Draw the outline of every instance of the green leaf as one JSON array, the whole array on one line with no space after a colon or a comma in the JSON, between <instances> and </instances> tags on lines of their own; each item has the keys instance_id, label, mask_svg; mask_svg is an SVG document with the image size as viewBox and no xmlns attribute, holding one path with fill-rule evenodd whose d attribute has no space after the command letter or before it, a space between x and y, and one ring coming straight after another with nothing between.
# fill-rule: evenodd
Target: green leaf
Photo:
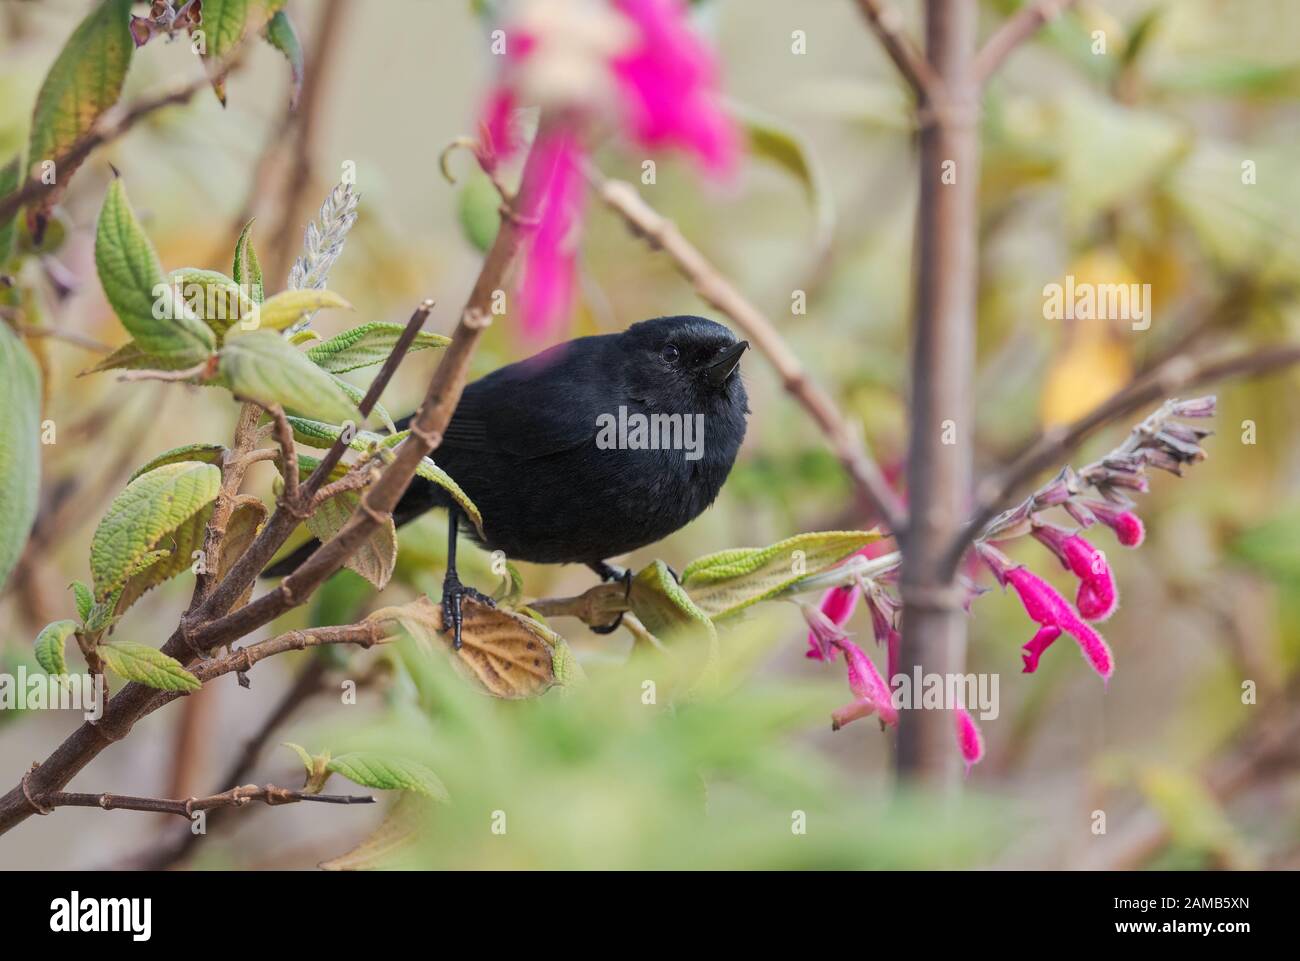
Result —
<instances>
[{"instance_id":1,"label":"green leaf","mask_svg":"<svg viewBox=\"0 0 1300 961\"><path fill-rule=\"evenodd\" d=\"M674 577L664 562L658 560L637 573L633 580L630 598L634 612L652 634L665 639L682 631L699 631L716 642L716 632L708 615L700 609Z\"/></svg>"},{"instance_id":2,"label":"green leaf","mask_svg":"<svg viewBox=\"0 0 1300 961\"><path fill-rule=\"evenodd\" d=\"M21 155L14 157L11 161L0 168L0 198L14 192L20 185ZM6 221L0 223L0 268L4 267L8 262L12 254L17 220L16 213Z\"/></svg>"},{"instance_id":3,"label":"green leaf","mask_svg":"<svg viewBox=\"0 0 1300 961\"><path fill-rule=\"evenodd\" d=\"M251 229L255 220L249 220L241 232L236 245L233 266L233 279L254 303L261 304L264 300L264 293L262 269L251 239Z\"/></svg>"},{"instance_id":4,"label":"green leaf","mask_svg":"<svg viewBox=\"0 0 1300 961\"><path fill-rule=\"evenodd\" d=\"M28 149L28 166L48 161L56 161L92 129L99 117L118 100L134 49L129 27L131 0L102 0L85 18L73 32L47 74L36 100ZM42 231L41 224L76 171L77 163L64 163L55 170L57 187L45 194L35 207L29 209L28 219L38 237Z\"/></svg>"},{"instance_id":5,"label":"green leaf","mask_svg":"<svg viewBox=\"0 0 1300 961\"><path fill-rule=\"evenodd\" d=\"M428 457L423 457L416 470L416 475L441 487L449 494L474 525L480 534L483 534L483 522L481 512L464 491L447 473Z\"/></svg>"},{"instance_id":6,"label":"green leaf","mask_svg":"<svg viewBox=\"0 0 1300 961\"><path fill-rule=\"evenodd\" d=\"M405 328L403 324L372 322L352 328L308 349L305 354L315 363L331 373L340 374L357 369L380 364L390 355ZM420 331L416 336L407 353L430 348L444 349L451 341L447 336Z\"/></svg>"},{"instance_id":7,"label":"green leaf","mask_svg":"<svg viewBox=\"0 0 1300 961\"><path fill-rule=\"evenodd\" d=\"M458 213L462 229L466 237L475 248L482 252L488 251L495 241L500 224L500 211L502 200L495 186L486 174L476 171L460 189L458 199Z\"/></svg>"},{"instance_id":8,"label":"green leaf","mask_svg":"<svg viewBox=\"0 0 1300 961\"><path fill-rule=\"evenodd\" d=\"M62 620L51 623L42 629L35 640L35 658L42 668L52 677L67 674L66 657L66 642L77 630L79 626L77 622L72 620Z\"/></svg>"},{"instance_id":9,"label":"green leaf","mask_svg":"<svg viewBox=\"0 0 1300 961\"><path fill-rule=\"evenodd\" d=\"M107 667L123 678L159 690L192 692L201 689L201 682L179 662L157 649L139 643L124 641L115 641L99 645L96 650L102 656Z\"/></svg>"},{"instance_id":10,"label":"green leaf","mask_svg":"<svg viewBox=\"0 0 1300 961\"><path fill-rule=\"evenodd\" d=\"M220 444L197 443L175 448L158 455L134 472L127 483L161 466L186 461L221 465L227 449Z\"/></svg>"},{"instance_id":11,"label":"green leaf","mask_svg":"<svg viewBox=\"0 0 1300 961\"><path fill-rule=\"evenodd\" d=\"M788 125L776 118L751 107L732 103L743 124L751 151L757 156L776 164L801 183L815 216L814 246L819 250L826 250L831 242L835 224L834 205L823 169L808 140Z\"/></svg>"},{"instance_id":12,"label":"green leaf","mask_svg":"<svg viewBox=\"0 0 1300 961\"><path fill-rule=\"evenodd\" d=\"M379 589L385 587L392 575L397 555L396 527L390 516L384 524L378 526L347 560L344 566L358 574ZM315 537L324 543L338 533L361 502L361 493L357 491L345 491L325 501L305 520L305 524Z\"/></svg>"},{"instance_id":13,"label":"green leaf","mask_svg":"<svg viewBox=\"0 0 1300 961\"><path fill-rule=\"evenodd\" d=\"M1282 584L1300 585L1300 504L1287 507L1262 524L1242 532L1231 545L1231 553L1255 570L1267 577Z\"/></svg>"},{"instance_id":14,"label":"green leaf","mask_svg":"<svg viewBox=\"0 0 1300 961\"><path fill-rule=\"evenodd\" d=\"M187 523L212 503L220 487L221 471L213 465L193 462L181 462L161 466L131 481L113 501L92 537L90 565L97 599L102 600L125 585L137 572L133 569L145 556L161 548L170 548Z\"/></svg>"},{"instance_id":15,"label":"green leaf","mask_svg":"<svg viewBox=\"0 0 1300 961\"><path fill-rule=\"evenodd\" d=\"M171 355L160 355L147 352L133 341L129 341L103 360L82 372L77 376L83 376L115 369L179 370L195 366L183 354Z\"/></svg>"},{"instance_id":16,"label":"green leaf","mask_svg":"<svg viewBox=\"0 0 1300 961\"><path fill-rule=\"evenodd\" d=\"M238 323L241 329L253 329L258 322L259 310L257 303L231 278L218 271L196 268L181 268L168 273L167 280L173 289L175 302L182 302L191 314L204 322L214 332L218 345L228 330Z\"/></svg>"},{"instance_id":17,"label":"green leaf","mask_svg":"<svg viewBox=\"0 0 1300 961\"><path fill-rule=\"evenodd\" d=\"M0 321L0 588L4 585L22 553L37 513L40 458L40 416L41 394L37 364L26 347L4 322Z\"/></svg>"},{"instance_id":18,"label":"green leaf","mask_svg":"<svg viewBox=\"0 0 1300 961\"><path fill-rule=\"evenodd\" d=\"M290 742L282 742L283 746L290 748L296 753L306 769L307 775L306 781L303 791L308 794L318 794L323 787L330 774L328 766L330 759L330 752L326 751L319 755L313 756L300 745Z\"/></svg>"},{"instance_id":19,"label":"green leaf","mask_svg":"<svg viewBox=\"0 0 1300 961\"><path fill-rule=\"evenodd\" d=\"M226 75L232 55L249 33L259 33L271 18L284 4L284 0L204 0L202 11L202 27L205 37L204 62L215 93L223 106L226 102L225 83Z\"/></svg>"},{"instance_id":20,"label":"green leaf","mask_svg":"<svg viewBox=\"0 0 1300 961\"><path fill-rule=\"evenodd\" d=\"M264 32L265 37L269 43L283 54L288 61L291 68L292 88L290 108L296 109L302 86L304 71L303 52L295 30L287 12L280 10L268 22Z\"/></svg>"},{"instance_id":21,"label":"green leaf","mask_svg":"<svg viewBox=\"0 0 1300 961\"><path fill-rule=\"evenodd\" d=\"M134 216L120 178L110 184L99 218L95 246L95 259L101 284L110 304L140 350L171 358L182 367L197 364L212 353L216 342L212 330L174 301L174 292L164 278L155 250ZM154 316L156 302L164 307L162 319Z\"/></svg>"},{"instance_id":22,"label":"green leaf","mask_svg":"<svg viewBox=\"0 0 1300 961\"><path fill-rule=\"evenodd\" d=\"M759 601L774 597L786 588L807 576L826 570L879 538L880 534L874 531L834 531L801 534L765 548L741 548L716 553L694 560L682 573L682 585L698 607L714 619L730 616Z\"/></svg>"},{"instance_id":23,"label":"green leaf","mask_svg":"<svg viewBox=\"0 0 1300 961\"><path fill-rule=\"evenodd\" d=\"M321 290L285 290L262 303L259 311L249 318L247 326L241 325L241 329L257 329L280 331L290 327L304 317L322 309L352 309L352 305L333 291Z\"/></svg>"},{"instance_id":24,"label":"green leaf","mask_svg":"<svg viewBox=\"0 0 1300 961\"><path fill-rule=\"evenodd\" d=\"M330 374L331 377L336 385L358 408L365 396L365 392L336 374ZM397 429L389 413L383 405L377 401L373 404L372 413L380 418L386 429L392 433L396 433Z\"/></svg>"},{"instance_id":25,"label":"green leaf","mask_svg":"<svg viewBox=\"0 0 1300 961\"><path fill-rule=\"evenodd\" d=\"M217 381L237 395L268 406L280 403L287 412L339 422L359 419L359 412L335 380L272 330L261 330L233 339L221 348Z\"/></svg>"},{"instance_id":26,"label":"green leaf","mask_svg":"<svg viewBox=\"0 0 1300 961\"><path fill-rule=\"evenodd\" d=\"M411 791L441 801L449 800L448 792L436 774L424 764L404 758L367 752L350 752L331 759L327 766L330 771L341 775L357 784L377 789Z\"/></svg>"},{"instance_id":27,"label":"green leaf","mask_svg":"<svg viewBox=\"0 0 1300 961\"><path fill-rule=\"evenodd\" d=\"M78 614L83 623L87 623L94 605L94 597L90 587L78 580L74 580L69 586L72 590Z\"/></svg>"}]
</instances>

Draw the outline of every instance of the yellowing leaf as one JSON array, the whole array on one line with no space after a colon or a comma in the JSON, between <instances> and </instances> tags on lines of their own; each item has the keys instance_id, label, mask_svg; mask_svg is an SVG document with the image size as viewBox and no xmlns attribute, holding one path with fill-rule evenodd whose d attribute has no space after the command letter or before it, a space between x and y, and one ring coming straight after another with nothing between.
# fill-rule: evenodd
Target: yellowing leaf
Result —
<instances>
[{"instance_id":1,"label":"yellowing leaf","mask_svg":"<svg viewBox=\"0 0 1300 961\"><path fill-rule=\"evenodd\" d=\"M322 289L318 290L286 290L261 303L260 308L247 318L246 324L241 325L241 329L259 329L279 331L288 328L305 316L322 309L352 309L351 304L334 292Z\"/></svg>"},{"instance_id":2,"label":"yellowing leaf","mask_svg":"<svg viewBox=\"0 0 1300 961\"><path fill-rule=\"evenodd\" d=\"M344 564L347 568L357 573L379 589L385 587L392 575L397 555L396 528L390 516L384 524L378 526ZM356 491L345 491L323 502L304 522L313 535L322 542L329 540L341 529L360 503L362 494Z\"/></svg>"},{"instance_id":3,"label":"yellowing leaf","mask_svg":"<svg viewBox=\"0 0 1300 961\"><path fill-rule=\"evenodd\" d=\"M221 472L214 465L191 462L181 462L161 466L133 480L113 501L92 537L90 565L97 599L102 600L125 586L142 558L160 548L173 548L180 534L188 534L187 523L209 508L219 489Z\"/></svg>"}]
</instances>

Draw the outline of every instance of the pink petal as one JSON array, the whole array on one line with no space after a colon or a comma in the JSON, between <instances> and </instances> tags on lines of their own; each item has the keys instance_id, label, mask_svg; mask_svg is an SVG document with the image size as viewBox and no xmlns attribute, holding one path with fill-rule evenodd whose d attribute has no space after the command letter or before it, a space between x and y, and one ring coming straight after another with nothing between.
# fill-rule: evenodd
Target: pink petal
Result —
<instances>
[{"instance_id":1,"label":"pink petal","mask_svg":"<svg viewBox=\"0 0 1300 961\"><path fill-rule=\"evenodd\" d=\"M849 640L839 641L838 646L845 652L849 687L857 699L869 703L874 711L878 712L883 722L892 725L897 723L898 717L897 711L893 704L890 690L879 674L873 663L857 645Z\"/></svg>"},{"instance_id":2,"label":"pink petal","mask_svg":"<svg viewBox=\"0 0 1300 961\"><path fill-rule=\"evenodd\" d=\"M801 603L800 608L810 629L808 636L809 650L804 653L807 658L822 661L834 660L836 645L841 641L847 640L847 634L822 611Z\"/></svg>"},{"instance_id":3,"label":"pink petal","mask_svg":"<svg viewBox=\"0 0 1300 961\"><path fill-rule=\"evenodd\" d=\"M1099 633L1079 617L1071 614L1071 618L1060 626L1077 640L1085 657L1103 680L1108 682L1114 671L1113 657L1107 644Z\"/></svg>"},{"instance_id":4,"label":"pink petal","mask_svg":"<svg viewBox=\"0 0 1300 961\"><path fill-rule=\"evenodd\" d=\"M739 137L733 124L721 106L714 55L688 27L686 4L680 0L614 0L616 7L637 27L638 39L631 48L614 59L611 65L623 96L630 136L645 148L679 147L694 153L709 171L724 176L732 171L739 153Z\"/></svg>"},{"instance_id":5,"label":"pink petal","mask_svg":"<svg viewBox=\"0 0 1300 961\"><path fill-rule=\"evenodd\" d=\"M1079 612L1087 619L1096 621L1105 619L1113 613L1118 603L1118 594L1113 575L1104 555L1082 536L1074 535L1062 541L1063 553L1071 569L1082 582L1076 601Z\"/></svg>"},{"instance_id":6,"label":"pink petal","mask_svg":"<svg viewBox=\"0 0 1300 961\"><path fill-rule=\"evenodd\" d=\"M532 149L540 152L539 162L546 173L546 186L537 226L531 232L523 259L523 274L519 294L523 330L528 337L540 339L557 331L572 307L579 231L582 219L585 199L582 172L585 154L575 133L566 127L542 133Z\"/></svg>"},{"instance_id":7,"label":"pink petal","mask_svg":"<svg viewBox=\"0 0 1300 961\"><path fill-rule=\"evenodd\" d=\"M855 585L833 588L824 593L820 606L821 612L836 625L841 627L849 621L856 608L860 591Z\"/></svg>"},{"instance_id":8,"label":"pink petal","mask_svg":"<svg viewBox=\"0 0 1300 961\"><path fill-rule=\"evenodd\" d=\"M1034 637L1024 647L1022 656L1024 664L1023 673L1032 673L1036 671L1040 657L1062 633L1059 627L1052 625L1040 626Z\"/></svg>"},{"instance_id":9,"label":"pink petal","mask_svg":"<svg viewBox=\"0 0 1300 961\"><path fill-rule=\"evenodd\" d=\"M954 709L958 742L966 768L966 774L969 775L972 766L982 760L984 753L984 745L981 733L973 718L964 707L958 707Z\"/></svg>"},{"instance_id":10,"label":"pink petal","mask_svg":"<svg viewBox=\"0 0 1300 961\"><path fill-rule=\"evenodd\" d=\"M518 130L512 121L516 104L513 89L498 85L491 93L480 120L482 132L480 151L480 160L485 169L492 171L501 162L507 160L516 153L522 142Z\"/></svg>"}]
</instances>

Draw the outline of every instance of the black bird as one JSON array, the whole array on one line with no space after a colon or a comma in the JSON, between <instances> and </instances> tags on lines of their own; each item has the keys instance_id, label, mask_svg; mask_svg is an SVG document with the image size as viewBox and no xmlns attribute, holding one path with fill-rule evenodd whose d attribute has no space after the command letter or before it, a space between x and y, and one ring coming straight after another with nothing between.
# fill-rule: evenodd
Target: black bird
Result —
<instances>
[{"instance_id":1,"label":"black bird","mask_svg":"<svg viewBox=\"0 0 1300 961\"><path fill-rule=\"evenodd\" d=\"M497 370L467 386L433 458L461 486L483 515L484 534L466 530L488 550L502 550L507 558L539 563L584 563L605 580L627 578L607 560L662 539L697 517L713 502L732 467L746 430L747 396L737 369L747 344L722 325L696 316L671 316L638 322L622 333L578 338ZM417 477L397 505L393 519L400 526L432 508L449 509L448 563L443 589L444 624L453 627L455 647L460 648L463 596L491 601L460 582L454 562L460 511L443 488ZM318 545L313 541L266 570L266 577L290 574ZM613 631L619 620L599 630Z\"/></svg>"}]
</instances>

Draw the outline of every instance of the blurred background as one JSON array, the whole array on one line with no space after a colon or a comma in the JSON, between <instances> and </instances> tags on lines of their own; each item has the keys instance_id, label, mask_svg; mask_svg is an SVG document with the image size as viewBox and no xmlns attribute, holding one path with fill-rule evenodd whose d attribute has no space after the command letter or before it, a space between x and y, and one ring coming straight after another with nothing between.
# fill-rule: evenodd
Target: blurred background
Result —
<instances>
[{"instance_id":1,"label":"blurred background","mask_svg":"<svg viewBox=\"0 0 1300 961\"><path fill-rule=\"evenodd\" d=\"M1110 551L1123 603L1104 629L1119 665L1108 689L1074 656L1047 657L1039 674L1021 675L1019 649L1033 630L1016 600L996 590L974 604L969 670L1000 674L1000 716L980 724L989 750L954 807L893 790L890 735L868 721L832 734L827 715L848 699L841 670L804 659L804 623L793 604L768 605L725 635L725 688L684 709L646 708L626 633L599 638L574 620L555 621L590 676L583 689L519 704L489 701L413 650L300 654L268 660L244 691L230 678L153 715L76 777L73 790L180 796L211 793L280 706L286 711L241 781L298 785L302 767L282 740L336 753L376 744L425 760L445 782L453 803L424 807L409 799L374 833L391 806L251 808L222 819L192 845L161 815L72 809L30 820L0 841L0 867L104 867L140 861L206 868L308 868L361 846L344 867L1300 867L1300 681L1300 401L1293 372L1222 386L1209 459L1181 480L1160 474L1139 506L1149 535L1139 551ZM1139 373L1180 351L1256 346L1297 337L1300 266L1300 6L1286 0L1087 1L1017 53L989 89L983 114L978 409L978 464L995 468L1042 428L1074 419ZM234 236L250 214L270 293L280 289L307 222L348 163L355 165L361 217L329 282L358 312L322 314L315 325L327 336L361 320L403 321L424 296L439 302L427 328L449 333L481 264L480 245L497 202L467 153L449 157L456 185L439 173L438 155L454 138L472 133L494 69L481 5L462 0L288 0L319 89L309 118L287 125L288 70L277 52L259 43L229 80L225 109L208 90L92 155L64 199L40 267L23 273L51 322L114 348L126 339L95 278L93 226L113 164L167 267L228 268ZM897 474L904 443L915 167L908 96L851 1L704 0L693 14L723 61L725 91L757 135L734 185L712 188L667 155L643 193L773 318L804 364L863 428L886 472ZM96 361L96 351L46 338L39 342L57 443L43 448L42 511L33 545L0 599L0 664L12 674L43 624L72 614L71 579L86 579L89 540L99 516L136 467L172 446L229 440L237 409L223 393L77 374ZM763 545L802 531L867 525L835 456L758 356L744 365L753 414L743 453L715 507L675 536L624 561L634 568L657 557L676 567L723 547ZM567 336L615 330L648 316L706 311L669 264L593 203L583 235L581 297ZM0 158L24 145L37 89L65 39L88 8L84 0L0 0ZM441 588L445 518L438 514L402 530L398 574L381 595L346 573L276 628L346 622L372 608ZM1068 274L1097 283L1151 283L1152 325L1043 319L1043 288ZM7 788L78 723L69 712L0 712L0 768ZM154 41L136 55L123 100L190 78L200 67L184 42ZM171 632L192 591L181 576L140 601L117 630L155 646ZM479 374L537 350L505 318L492 326L473 361ZM384 398L395 417L415 407L437 356L413 354ZM586 569L523 567L527 597L574 594L591 585ZM596 155L606 174L638 181L642 159L611 146ZM1116 425L1071 460L1077 467L1118 443L1130 425ZM1018 4L985 1L986 32ZM269 496L273 469L252 471L249 489ZM467 568L481 585L494 583L481 554ZM337 17L333 42L317 45L325 16ZM344 679L358 682L357 704L341 703ZM871 630L862 610L848 628L862 640ZM916 36L918 4L897 0ZM509 819L506 835L491 832L496 811ZM1045 573L1041 547L1023 551Z\"/></svg>"}]
</instances>

